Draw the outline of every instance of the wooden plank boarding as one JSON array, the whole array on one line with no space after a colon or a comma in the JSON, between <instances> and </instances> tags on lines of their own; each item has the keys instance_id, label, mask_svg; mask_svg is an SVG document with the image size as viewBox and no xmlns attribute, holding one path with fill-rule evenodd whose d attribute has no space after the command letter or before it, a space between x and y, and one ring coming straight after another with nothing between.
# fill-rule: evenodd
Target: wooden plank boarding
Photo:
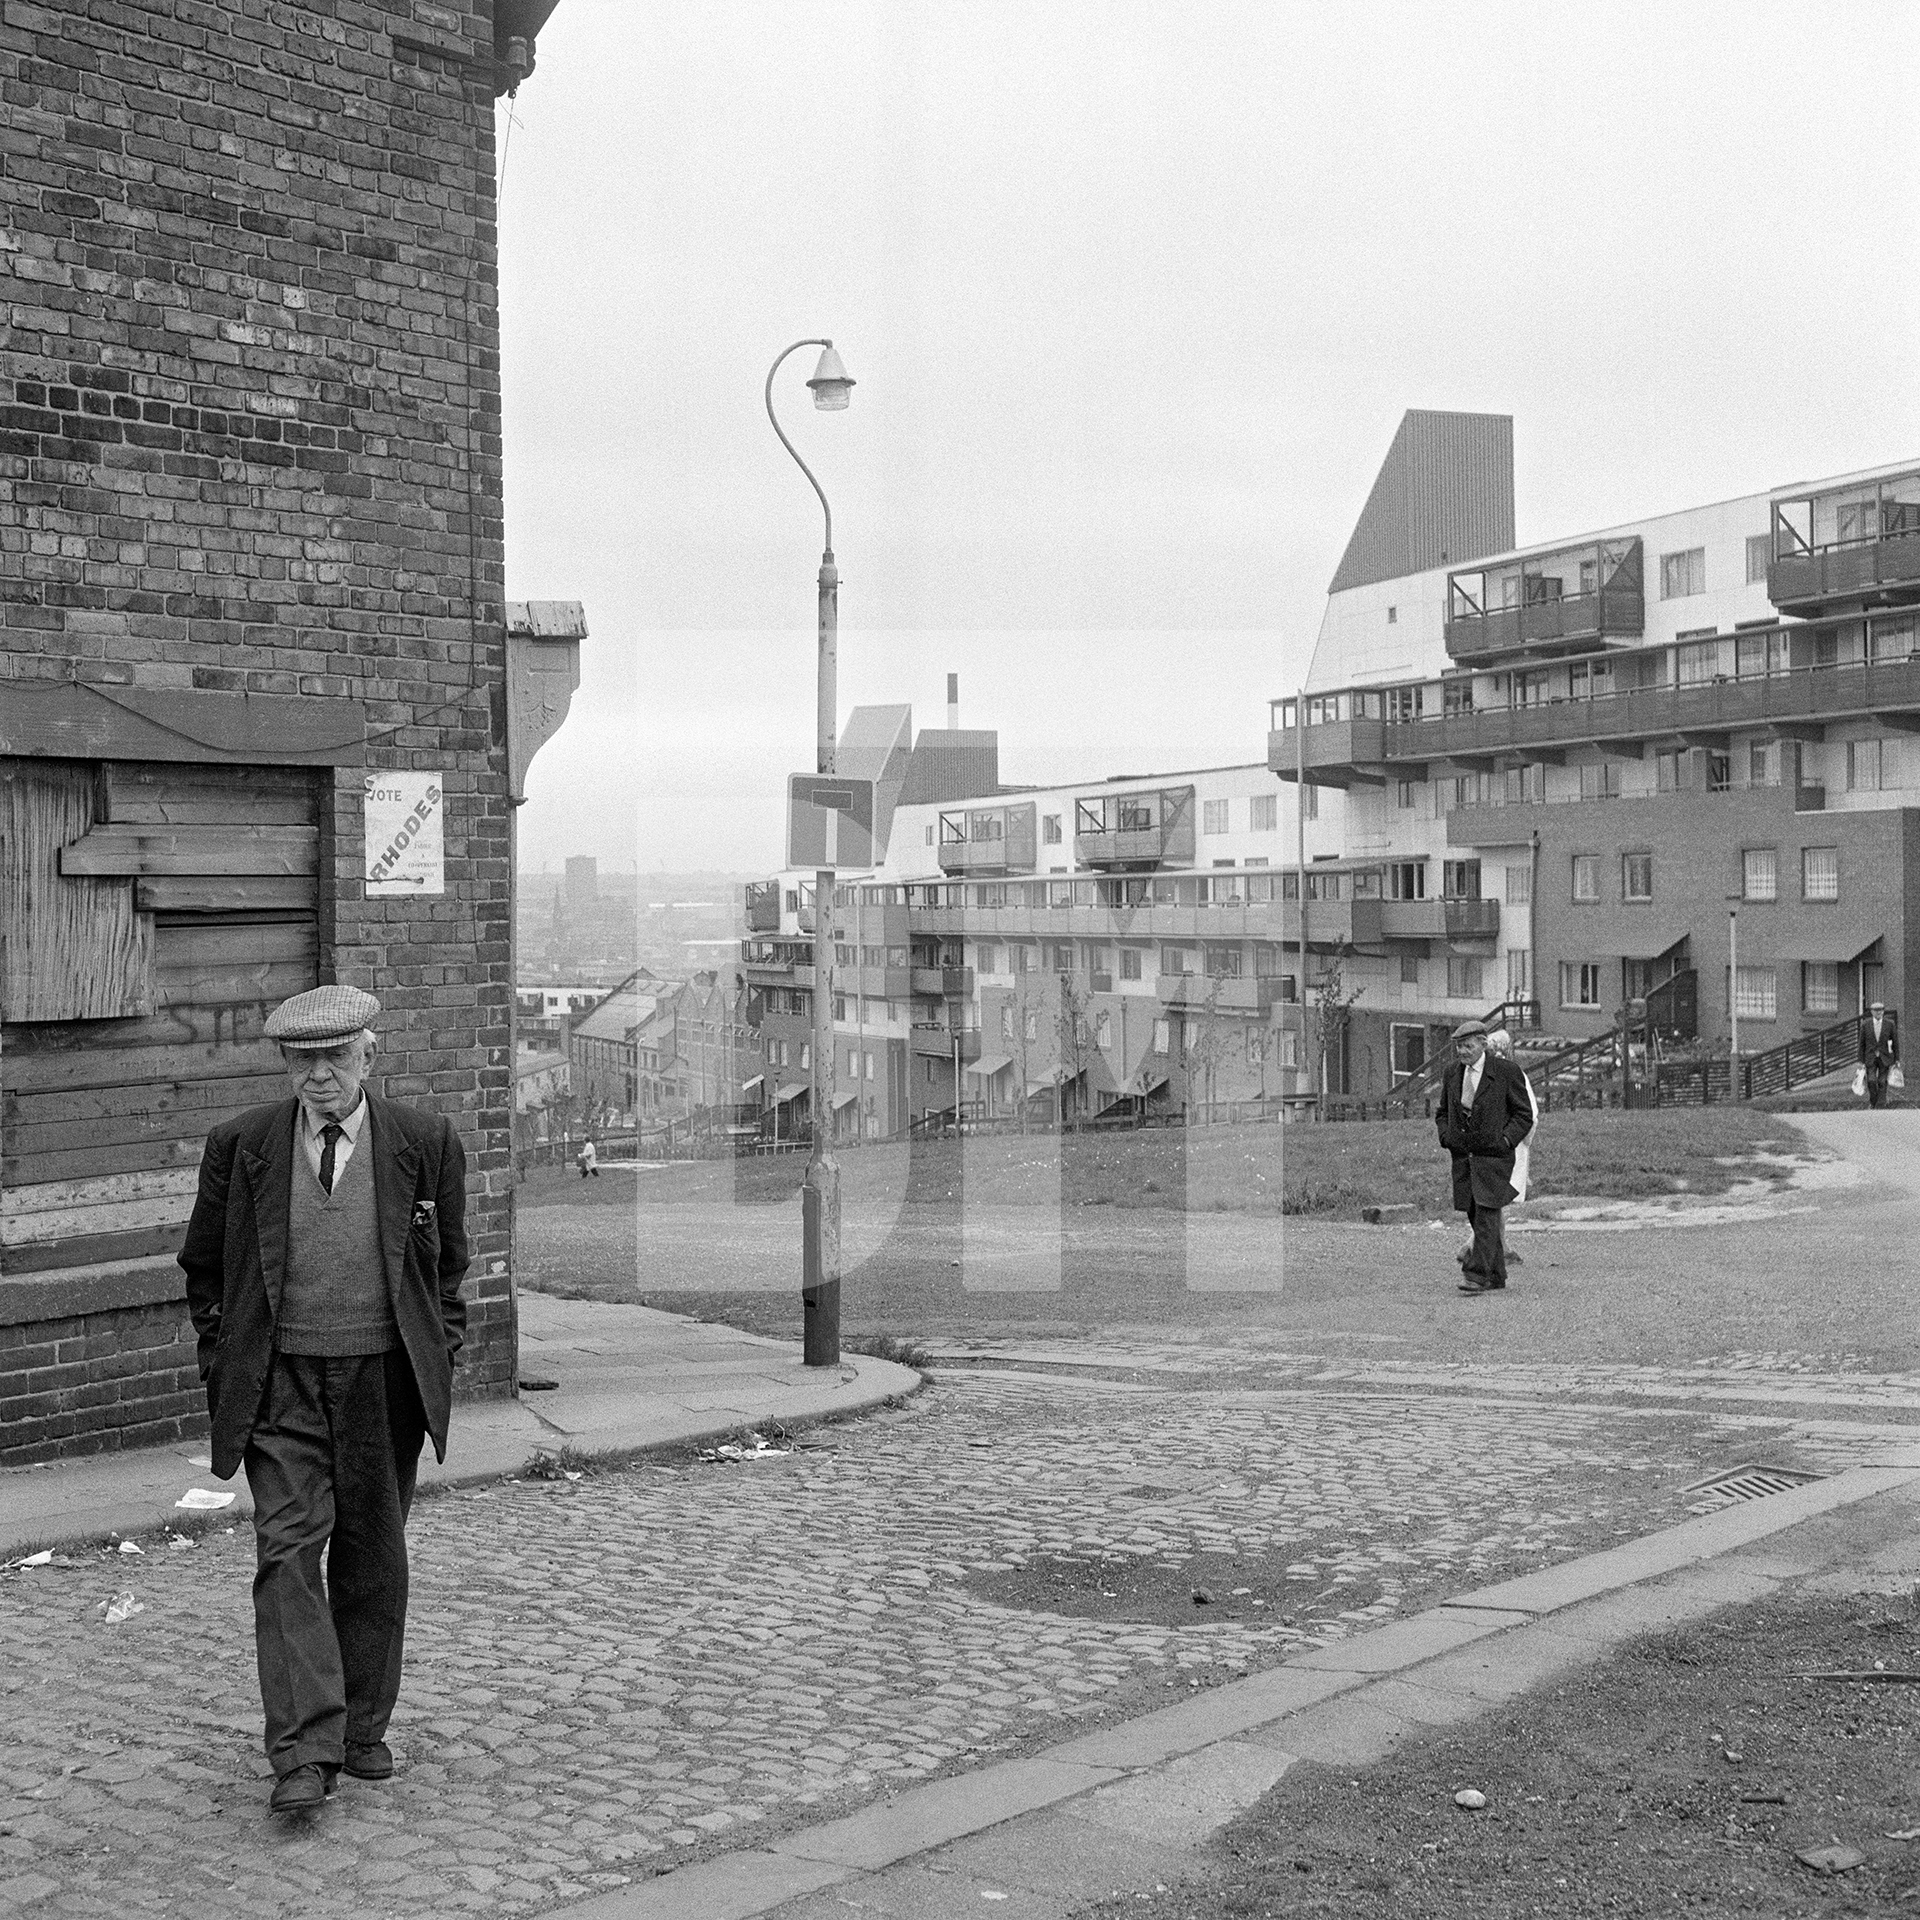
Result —
<instances>
[{"instance_id":1,"label":"wooden plank boarding","mask_svg":"<svg viewBox=\"0 0 1920 1920\"><path fill-rule=\"evenodd\" d=\"M116 687L109 690L63 681L15 682L0 715L0 754L140 762L283 764L359 767L365 760L366 707L362 701L346 696L244 694L217 690Z\"/></svg>"},{"instance_id":2,"label":"wooden plank boarding","mask_svg":"<svg viewBox=\"0 0 1920 1920\"><path fill-rule=\"evenodd\" d=\"M189 826L101 825L60 850L60 872L65 876L244 875L314 875L318 869L318 828L263 825Z\"/></svg>"},{"instance_id":3,"label":"wooden plank boarding","mask_svg":"<svg viewBox=\"0 0 1920 1920\"><path fill-rule=\"evenodd\" d=\"M31 1148L31 1138L13 1129L33 1129L45 1124L129 1117L149 1121L168 1115L192 1115L191 1125L211 1124L202 1118L209 1108L239 1111L285 1093L289 1083L277 1063L259 1073L157 1083L141 1082L59 1092L0 1094L0 1113L5 1117L8 1144Z\"/></svg>"},{"instance_id":4,"label":"wooden plank boarding","mask_svg":"<svg viewBox=\"0 0 1920 1920\"><path fill-rule=\"evenodd\" d=\"M22 1051L11 1031L0 1059L0 1093L33 1094L125 1086L129 1082L158 1083L272 1074L282 1069L278 1048L261 1037L233 1043L214 1041L83 1048L35 1053Z\"/></svg>"},{"instance_id":5,"label":"wooden plank boarding","mask_svg":"<svg viewBox=\"0 0 1920 1920\"><path fill-rule=\"evenodd\" d=\"M305 768L161 765L108 762L101 765L95 811L100 822L113 824L230 826L244 822L267 826L311 826L317 823L314 775Z\"/></svg>"},{"instance_id":6,"label":"wooden plank boarding","mask_svg":"<svg viewBox=\"0 0 1920 1920\"><path fill-rule=\"evenodd\" d=\"M238 876L202 876L170 875L138 879L135 883L136 906L142 913L180 913L229 914L290 910L314 913L315 907L314 883L305 877L274 875Z\"/></svg>"},{"instance_id":7,"label":"wooden plank boarding","mask_svg":"<svg viewBox=\"0 0 1920 1920\"><path fill-rule=\"evenodd\" d=\"M204 1151L204 1137L196 1134L186 1137L110 1143L88 1147L69 1147L50 1152L12 1151L0 1157L0 1186L31 1185L62 1178L101 1177L112 1174L198 1167Z\"/></svg>"}]
</instances>

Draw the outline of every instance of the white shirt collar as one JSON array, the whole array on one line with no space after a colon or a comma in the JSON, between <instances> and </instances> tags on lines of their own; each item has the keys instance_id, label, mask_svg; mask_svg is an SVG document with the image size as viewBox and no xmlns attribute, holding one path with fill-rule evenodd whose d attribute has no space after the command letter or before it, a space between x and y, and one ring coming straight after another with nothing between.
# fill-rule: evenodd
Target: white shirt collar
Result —
<instances>
[{"instance_id":1,"label":"white shirt collar","mask_svg":"<svg viewBox=\"0 0 1920 1920\"><path fill-rule=\"evenodd\" d=\"M350 1144L357 1145L358 1134L368 1113L368 1100L363 1087L354 1109L338 1123ZM320 1141L328 1122L311 1111L304 1102L299 1102L304 1133L308 1140L316 1142Z\"/></svg>"}]
</instances>

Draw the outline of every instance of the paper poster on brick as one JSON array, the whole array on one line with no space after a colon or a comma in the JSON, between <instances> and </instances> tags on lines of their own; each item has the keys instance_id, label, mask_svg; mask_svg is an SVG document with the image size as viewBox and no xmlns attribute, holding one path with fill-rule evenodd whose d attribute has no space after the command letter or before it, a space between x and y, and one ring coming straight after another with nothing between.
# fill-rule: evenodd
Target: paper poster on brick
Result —
<instances>
[{"instance_id":1,"label":"paper poster on brick","mask_svg":"<svg viewBox=\"0 0 1920 1920\"><path fill-rule=\"evenodd\" d=\"M443 778L438 772L369 772L365 777L366 895L371 898L444 894Z\"/></svg>"}]
</instances>

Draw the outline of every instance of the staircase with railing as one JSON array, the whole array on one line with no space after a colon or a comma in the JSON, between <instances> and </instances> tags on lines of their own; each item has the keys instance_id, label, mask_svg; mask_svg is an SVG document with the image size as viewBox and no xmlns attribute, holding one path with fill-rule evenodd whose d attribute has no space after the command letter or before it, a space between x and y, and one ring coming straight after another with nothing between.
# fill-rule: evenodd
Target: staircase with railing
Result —
<instances>
[{"instance_id":1,"label":"staircase with railing","mask_svg":"<svg viewBox=\"0 0 1920 1920\"><path fill-rule=\"evenodd\" d=\"M1430 1113L1453 1060L1450 1052L1443 1051L1392 1090L1384 1103L1383 1118L1397 1110L1402 1117L1412 1117L1416 1112ZM1534 1000L1518 999L1501 1002L1480 1018L1489 1031L1506 1029L1517 1036L1540 1029L1540 1003Z\"/></svg>"},{"instance_id":2,"label":"staircase with railing","mask_svg":"<svg viewBox=\"0 0 1920 1920\"><path fill-rule=\"evenodd\" d=\"M1741 1099L1786 1092L1840 1069L1857 1064L1861 1018L1854 1016L1740 1061Z\"/></svg>"}]
</instances>

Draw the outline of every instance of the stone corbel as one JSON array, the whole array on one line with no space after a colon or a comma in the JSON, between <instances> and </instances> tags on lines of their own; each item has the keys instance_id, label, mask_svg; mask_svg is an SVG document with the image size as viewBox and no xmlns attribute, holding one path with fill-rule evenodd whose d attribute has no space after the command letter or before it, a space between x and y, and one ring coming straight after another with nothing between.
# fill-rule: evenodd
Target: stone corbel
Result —
<instances>
[{"instance_id":1,"label":"stone corbel","mask_svg":"<svg viewBox=\"0 0 1920 1920\"><path fill-rule=\"evenodd\" d=\"M507 637L507 736L510 797L514 805L524 804L526 772L535 753L561 728L580 678L580 642L588 633L581 602L506 603Z\"/></svg>"}]
</instances>

